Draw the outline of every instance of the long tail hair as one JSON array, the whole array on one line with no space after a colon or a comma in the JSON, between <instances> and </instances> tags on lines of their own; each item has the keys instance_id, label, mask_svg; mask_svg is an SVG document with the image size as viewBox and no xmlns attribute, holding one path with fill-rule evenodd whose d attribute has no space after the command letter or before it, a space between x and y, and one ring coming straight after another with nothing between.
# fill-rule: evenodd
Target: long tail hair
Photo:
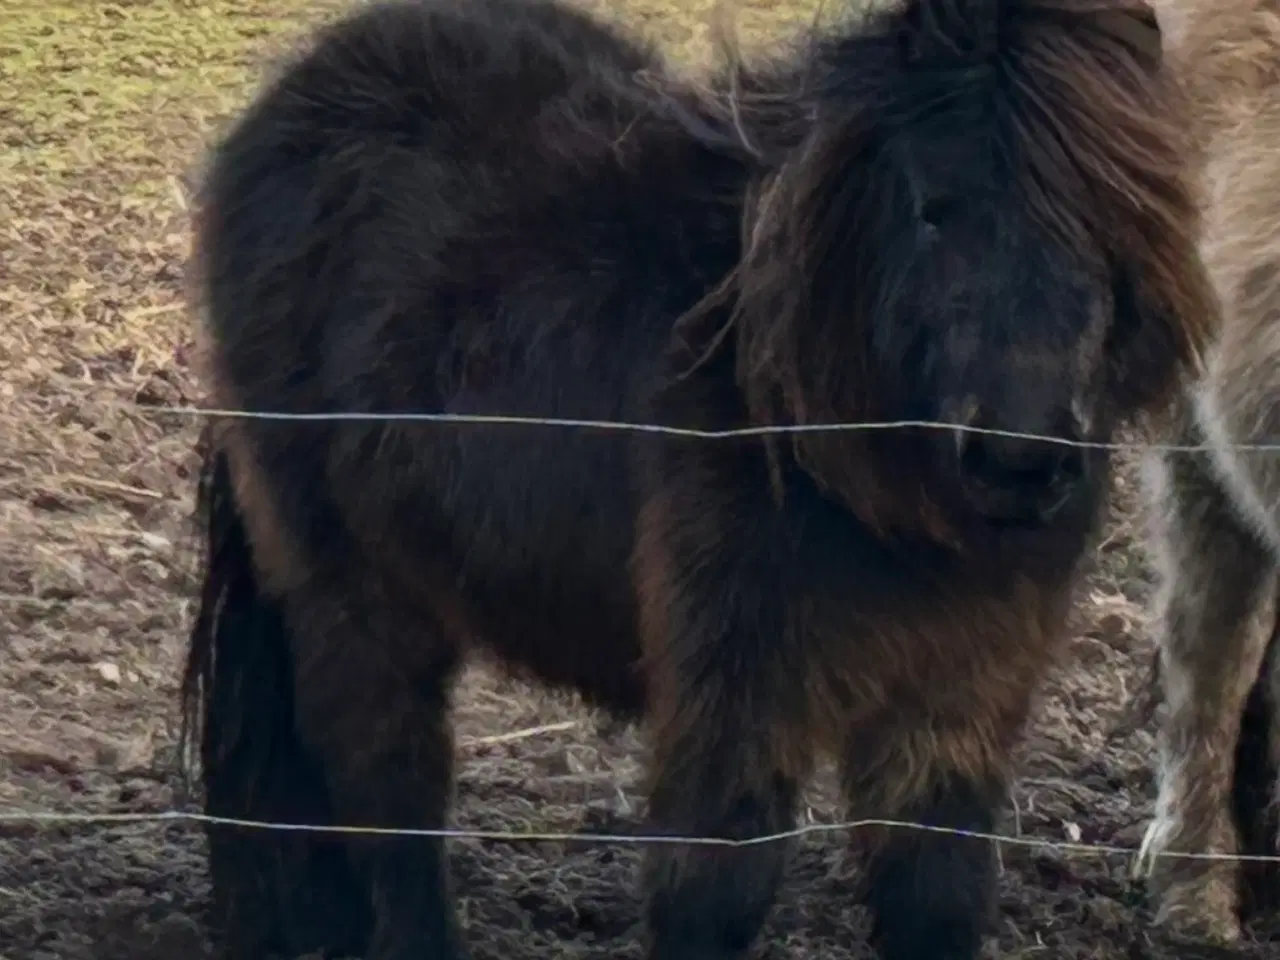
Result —
<instances>
[{"instance_id":1,"label":"long tail hair","mask_svg":"<svg viewBox=\"0 0 1280 960\"><path fill-rule=\"evenodd\" d=\"M270 738L261 735L246 738L240 727L238 702L255 695L290 698L289 672L287 637L280 609L261 593L254 569L249 539L235 499L229 464L216 443L216 424L210 422L202 430L197 447L201 462L196 499L195 516L203 546L199 572L201 588L195 620L191 629L181 689L183 723L181 741L184 772L189 783L199 778L207 783L235 744L256 742L265 748ZM253 688L241 684L248 679ZM198 772L193 762L198 756Z\"/></svg>"}]
</instances>

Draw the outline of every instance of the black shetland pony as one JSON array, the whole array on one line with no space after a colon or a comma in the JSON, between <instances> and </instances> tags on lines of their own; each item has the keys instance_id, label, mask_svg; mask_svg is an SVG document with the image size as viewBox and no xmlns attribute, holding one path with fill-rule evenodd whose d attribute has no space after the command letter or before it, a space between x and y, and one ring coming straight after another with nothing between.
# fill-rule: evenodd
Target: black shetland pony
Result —
<instances>
[{"instance_id":1,"label":"black shetland pony","mask_svg":"<svg viewBox=\"0 0 1280 960\"><path fill-rule=\"evenodd\" d=\"M413 411L646 421L698 429L908 418L1098 442L1162 409L1215 328L1215 306L1196 252L1197 208L1183 175L1182 106L1162 64L1160 29L1144 0L910 0L805 41L791 58L753 69L732 62L706 87L675 76L647 46L551 0L424 0L369 6L332 27L259 96L214 152L200 211L196 261L211 384L217 406L284 413ZM553 427L233 418L207 431L201 500L207 543L204 595L190 645L186 700L200 737L210 815L416 829L444 825L451 789L450 680L476 649L623 715L645 718L652 743L649 830L740 838L785 831L817 750L839 758L851 812L984 831L1005 795L1010 752L1061 634L1078 563L1100 522L1110 462L1102 449L963 430L807 433L714 439ZM371 960L456 960L463 956L438 839L213 829L212 880L230 957L255 960L271 949L361 951ZM893 832L874 837L868 875L875 940L886 960L970 960L977 955L993 889L992 845L935 833ZM644 879L651 960L722 960L744 956L772 905L788 844L735 847L664 845L648 849Z\"/></svg>"}]
</instances>

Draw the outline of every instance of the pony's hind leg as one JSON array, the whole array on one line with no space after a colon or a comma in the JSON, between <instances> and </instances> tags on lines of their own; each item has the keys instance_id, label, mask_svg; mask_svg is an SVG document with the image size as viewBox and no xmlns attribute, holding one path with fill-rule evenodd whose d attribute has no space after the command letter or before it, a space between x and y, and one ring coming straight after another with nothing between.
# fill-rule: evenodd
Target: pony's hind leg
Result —
<instances>
[{"instance_id":1,"label":"pony's hind leg","mask_svg":"<svg viewBox=\"0 0 1280 960\"><path fill-rule=\"evenodd\" d=\"M335 824L393 830L440 830L444 825L452 789L453 741L448 713L450 689L459 660L458 649L440 625L392 602L360 576L320 580L291 606L299 635L295 643L296 702L299 731L322 765ZM356 834L344 836L346 850L373 911L373 933L364 960L461 960L465 957L450 897L443 839L437 835Z\"/></svg>"},{"instance_id":2,"label":"pony's hind leg","mask_svg":"<svg viewBox=\"0 0 1280 960\"><path fill-rule=\"evenodd\" d=\"M1235 854L1238 849L1237 829L1232 817L1231 792L1243 710L1260 668L1273 620L1274 565L1268 551L1244 521L1206 456L1181 451L1148 457L1145 473L1153 509L1152 538L1161 580L1154 608L1164 715L1158 733L1158 790L1154 818L1147 831L1135 866L1148 875L1157 906L1156 923L1185 936L1229 942L1239 935L1237 863L1221 859L1156 858L1163 853ZM1183 421L1179 442L1197 443L1200 432L1189 419Z\"/></svg>"}]
</instances>

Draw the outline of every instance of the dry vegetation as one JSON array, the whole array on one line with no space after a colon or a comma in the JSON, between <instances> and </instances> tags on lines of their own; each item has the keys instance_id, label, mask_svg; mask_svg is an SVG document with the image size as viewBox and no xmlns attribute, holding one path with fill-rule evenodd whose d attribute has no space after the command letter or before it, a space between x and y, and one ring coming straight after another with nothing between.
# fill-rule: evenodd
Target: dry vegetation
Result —
<instances>
[{"instance_id":1,"label":"dry vegetation","mask_svg":"<svg viewBox=\"0 0 1280 960\"><path fill-rule=\"evenodd\" d=\"M199 400L187 367L190 327L180 303L187 226L183 187L207 135L247 97L277 46L336 9L332 0L4 0L0 27L0 485L0 806L13 811L149 812L182 805L172 774L176 669L192 593L188 537L194 422L153 409ZM1083 602L1078 632L1029 737L1008 829L1041 840L1136 845L1150 806L1150 733L1129 721L1150 653L1140 616L1147 583L1122 517ZM33 826L0 826L0 960L195 960L212 955L201 931L206 890L200 832L183 824ZM637 748L631 732L601 730L572 704L478 672L467 679L460 710L463 757L457 825L504 830L635 829ZM559 957L635 957L634 848L600 845L465 844L453 847L458 887L477 960ZM1146 931L1141 888L1127 880L1128 859L1005 846L1000 951L1015 958L1135 958L1213 956L1205 947L1160 945ZM804 842L770 929L769 958L863 958L860 912L845 905L857 865L841 857L842 837L827 833ZM710 0L630 0L618 11L693 57L703 53ZM755 1L739 10L749 40L805 18L811 8ZM811 799L811 819L839 819L821 783ZM1224 956L1263 957L1268 949L1260 943Z\"/></svg>"}]
</instances>

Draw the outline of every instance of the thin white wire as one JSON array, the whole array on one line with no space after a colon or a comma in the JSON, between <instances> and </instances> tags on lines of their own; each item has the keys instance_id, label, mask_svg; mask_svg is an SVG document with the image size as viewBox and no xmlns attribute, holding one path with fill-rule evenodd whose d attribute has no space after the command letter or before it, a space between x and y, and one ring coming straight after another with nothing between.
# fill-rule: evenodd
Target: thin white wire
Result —
<instances>
[{"instance_id":1,"label":"thin white wire","mask_svg":"<svg viewBox=\"0 0 1280 960\"><path fill-rule=\"evenodd\" d=\"M421 829L275 823L172 810L150 813L63 813L48 811L0 811L0 823L73 824L188 823L300 832L465 839L507 842L566 842L643 844L679 844L730 847L745 847L810 835L874 827L911 830L998 842L1002 844L1086 854L1135 856L1139 851L1131 847L1016 836L887 819L865 819L832 824L810 824L787 831L745 839L643 835L489 831L446 828ZM924 420L761 426L721 430L705 430L647 423L587 419L473 414L336 412L298 413L191 407L134 405L140 413L206 418L220 417L286 421L432 422L437 423L572 427L709 439L718 439L800 433L917 428L940 429L1045 442L1090 449L1196 452L1210 449L1204 444L1133 443L1082 441L1029 433ZM1162 851L1154 856L1170 859L1280 863L1280 855ZM1280 443L1233 444L1234 449L1265 451L1280 450Z\"/></svg>"},{"instance_id":2,"label":"thin white wire","mask_svg":"<svg viewBox=\"0 0 1280 960\"><path fill-rule=\"evenodd\" d=\"M1046 435L925 420L904 420L852 423L769 425L719 430L708 430L639 422L488 414L343 412L301 413L190 407L135 405L135 409L150 414L211 418L218 417L286 421L422 422L485 425L520 425L585 428L707 439L723 439L797 433L839 432L915 428L938 429L1020 439L1030 439L1077 448L1174 452L1197 452L1211 449L1207 444L1171 444L1136 442L1126 443L1076 440ZM1233 450L1280 451L1280 443L1240 443L1230 445Z\"/></svg>"},{"instance_id":3,"label":"thin white wire","mask_svg":"<svg viewBox=\"0 0 1280 960\"><path fill-rule=\"evenodd\" d=\"M507 842L546 842L613 843L634 845L673 844L731 847L746 847L811 835L873 827L904 829L976 839L1023 847L1050 849L1073 853L1134 856L1137 848L1007 835L886 819L866 819L830 824L810 824L786 831L744 839L704 837L546 832L510 832L443 828L421 829L278 823L214 816L193 812L171 810L151 813L116 813L0 812L0 823L90 824L161 823L198 823L256 829L384 836L429 837ZM1156 858L1244 862L1280 862L1280 855L1209 853L1161 851Z\"/></svg>"}]
</instances>

